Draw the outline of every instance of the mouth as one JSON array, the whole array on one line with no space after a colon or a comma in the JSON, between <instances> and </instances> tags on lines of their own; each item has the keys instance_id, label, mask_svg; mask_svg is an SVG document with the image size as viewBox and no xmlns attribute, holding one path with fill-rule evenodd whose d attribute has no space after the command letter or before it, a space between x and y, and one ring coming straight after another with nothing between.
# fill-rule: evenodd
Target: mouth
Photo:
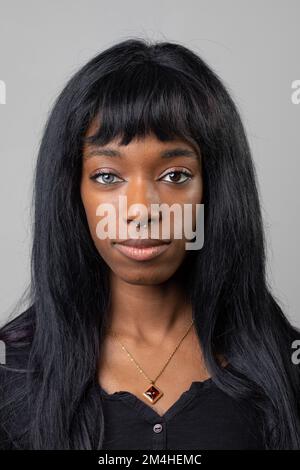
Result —
<instances>
[{"instance_id":1,"label":"mouth","mask_svg":"<svg viewBox=\"0 0 300 470\"><path fill-rule=\"evenodd\" d=\"M148 239L131 239L120 242L114 242L113 245L116 249L129 258L140 261L148 260L152 259L156 257L167 250L171 242L171 241Z\"/></svg>"}]
</instances>

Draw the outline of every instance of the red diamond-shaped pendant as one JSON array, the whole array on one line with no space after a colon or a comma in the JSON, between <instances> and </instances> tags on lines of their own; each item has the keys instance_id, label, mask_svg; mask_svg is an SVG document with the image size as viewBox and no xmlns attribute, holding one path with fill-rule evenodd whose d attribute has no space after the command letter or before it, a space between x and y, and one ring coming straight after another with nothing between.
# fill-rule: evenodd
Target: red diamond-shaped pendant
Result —
<instances>
[{"instance_id":1,"label":"red diamond-shaped pendant","mask_svg":"<svg viewBox=\"0 0 300 470\"><path fill-rule=\"evenodd\" d=\"M155 386L152 384L143 394L152 404L159 400L163 395L163 392L156 386Z\"/></svg>"}]
</instances>

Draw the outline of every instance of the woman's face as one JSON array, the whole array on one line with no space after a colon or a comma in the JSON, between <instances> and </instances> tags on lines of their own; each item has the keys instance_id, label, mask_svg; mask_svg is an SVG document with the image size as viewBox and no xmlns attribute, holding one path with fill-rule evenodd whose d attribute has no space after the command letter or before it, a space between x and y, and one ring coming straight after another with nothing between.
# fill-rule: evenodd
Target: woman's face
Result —
<instances>
[{"instance_id":1,"label":"woman's face","mask_svg":"<svg viewBox=\"0 0 300 470\"><path fill-rule=\"evenodd\" d=\"M114 275L129 283L136 284L160 284L171 278L181 265L187 253L185 243L191 239L186 239L183 230L181 238L174 238L174 218L171 211L171 220L169 241L164 250L154 257L144 260L133 259L119 250L120 246L115 241L124 241L132 236L119 236L119 216L127 227L141 218L144 224L147 220L137 210L128 215L129 209L132 204L143 204L147 210L145 214L149 216L148 233L142 238L153 238L166 239L162 231L162 216L154 216L154 222L159 230L159 235L151 236L151 204L163 204L170 207L174 204L180 205L183 214L184 204L191 204L193 231L196 226L196 205L202 202L203 189L199 150L191 144L181 140L174 140L170 142L161 142L152 134L142 139L132 141L126 146L119 146L117 140L101 148L93 144L84 144L83 151L81 189L81 197L84 206L91 235L97 250ZM97 207L103 203L112 205L115 209L116 219L116 236L100 239L97 234L96 229L98 223L103 217L107 218L107 214L100 216L96 213ZM164 156L160 153L180 148L186 150L186 155L177 149L177 156ZM119 196L125 197L127 209L127 213L119 208ZM95 120L87 131L87 136L93 135L97 129ZM114 155L115 150L119 152L121 156ZM106 154L100 152L105 150Z\"/></svg>"}]
</instances>

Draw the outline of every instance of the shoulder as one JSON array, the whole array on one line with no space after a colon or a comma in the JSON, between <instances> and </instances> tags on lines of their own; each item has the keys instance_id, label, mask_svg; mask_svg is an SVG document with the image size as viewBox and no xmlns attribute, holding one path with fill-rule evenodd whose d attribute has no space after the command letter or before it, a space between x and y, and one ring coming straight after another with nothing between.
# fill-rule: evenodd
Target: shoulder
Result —
<instances>
[{"instance_id":1,"label":"shoulder","mask_svg":"<svg viewBox=\"0 0 300 470\"><path fill-rule=\"evenodd\" d=\"M0 328L0 346L1 344L0 358L0 449L15 449L14 444L14 439L10 438L11 434L8 430L9 429L12 416L15 411L15 407L19 404L22 397L25 392L25 382L28 362L35 326L35 309L33 304L18 316L8 322ZM21 416L19 416L19 421L22 421ZM22 414L24 414L24 408Z\"/></svg>"},{"instance_id":2,"label":"shoulder","mask_svg":"<svg viewBox=\"0 0 300 470\"><path fill-rule=\"evenodd\" d=\"M4 373L9 369L17 369L26 367L27 362L31 346L35 328L35 309L33 304L25 310L19 315L8 322L0 328L0 343L1 347L0 368L0 380Z\"/></svg>"},{"instance_id":3,"label":"shoulder","mask_svg":"<svg viewBox=\"0 0 300 470\"><path fill-rule=\"evenodd\" d=\"M27 308L20 314L14 318L10 320L0 327L0 339L4 338L4 339L9 337L9 339L13 340L13 332L15 335L15 340L26 337L28 334L28 327L34 325L35 321L35 304L33 304ZM20 326L23 331L20 331Z\"/></svg>"}]
</instances>

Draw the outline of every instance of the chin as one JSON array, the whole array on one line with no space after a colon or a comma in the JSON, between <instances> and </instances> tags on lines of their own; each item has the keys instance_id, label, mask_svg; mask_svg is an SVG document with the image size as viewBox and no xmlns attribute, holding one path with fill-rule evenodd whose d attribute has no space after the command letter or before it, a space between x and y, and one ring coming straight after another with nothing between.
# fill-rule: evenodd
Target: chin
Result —
<instances>
[{"instance_id":1,"label":"chin","mask_svg":"<svg viewBox=\"0 0 300 470\"><path fill-rule=\"evenodd\" d=\"M158 271L157 269L150 272L139 272L141 271L135 273L132 269L129 276L128 270L126 273L117 272L113 272L115 276L121 278L125 282L134 285L157 285L162 284L168 281L172 277L173 273L167 272L169 273L164 273L159 269Z\"/></svg>"}]
</instances>

